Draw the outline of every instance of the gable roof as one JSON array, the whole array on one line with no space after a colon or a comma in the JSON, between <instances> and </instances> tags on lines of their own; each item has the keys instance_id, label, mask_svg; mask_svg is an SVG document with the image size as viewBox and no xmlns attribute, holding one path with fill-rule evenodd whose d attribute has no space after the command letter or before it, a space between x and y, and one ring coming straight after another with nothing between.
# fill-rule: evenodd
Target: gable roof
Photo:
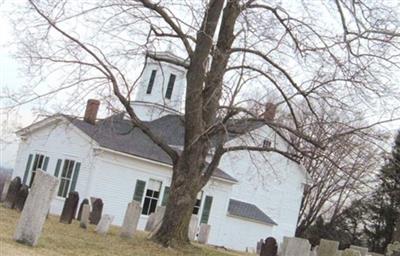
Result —
<instances>
[{"instance_id":1,"label":"gable roof","mask_svg":"<svg viewBox=\"0 0 400 256\"><path fill-rule=\"evenodd\" d=\"M266 214L255 205L250 203L240 201L232 199L230 199L229 202L228 210L228 214L232 216L235 216L252 220L266 224L271 225L277 225L277 223L275 222Z\"/></svg>"},{"instance_id":2,"label":"gable roof","mask_svg":"<svg viewBox=\"0 0 400 256\"><path fill-rule=\"evenodd\" d=\"M140 157L167 164L172 165L172 162L169 156L138 128L134 127L130 121L123 118L124 114L119 114L99 121L94 125L88 123L82 120L72 116L62 115L66 118L74 125L95 141L102 147L114 150L120 152ZM184 145L184 124L182 118L177 115L168 115L158 119L145 123L155 134L163 138L167 144L179 147ZM237 180L222 170L217 168L212 177L220 178L232 182L237 182Z\"/></svg>"}]
</instances>

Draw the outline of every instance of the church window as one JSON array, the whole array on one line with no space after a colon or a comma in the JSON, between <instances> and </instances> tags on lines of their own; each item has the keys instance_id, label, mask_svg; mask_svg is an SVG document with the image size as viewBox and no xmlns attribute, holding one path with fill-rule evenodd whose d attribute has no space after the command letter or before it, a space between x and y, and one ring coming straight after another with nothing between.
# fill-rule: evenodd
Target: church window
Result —
<instances>
[{"instance_id":1,"label":"church window","mask_svg":"<svg viewBox=\"0 0 400 256\"><path fill-rule=\"evenodd\" d=\"M79 173L81 163L77 162L73 160L65 159L64 162L61 173L59 187L57 195L61 197L67 198L69 192L71 192L75 191L76 184ZM58 177L59 171L59 169L61 165L61 160L59 159L57 163L56 169L55 172L55 176Z\"/></svg>"},{"instance_id":2,"label":"church window","mask_svg":"<svg viewBox=\"0 0 400 256\"><path fill-rule=\"evenodd\" d=\"M201 204L202 192L199 192L197 196L196 202L194 207L193 210L192 214L198 215L197 214L199 213Z\"/></svg>"},{"instance_id":3,"label":"church window","mask_svg":"<svg viewBox=\"0 0 400 256\"><path fill-rule=\"evenodd\" d=\"M152 71L149 82L146 93L149 94L151 94L155 79L156 73L157 71L156 70L152 70Z\"/></svg>"},{"instance_id":4,"label":"church window","mask_svg":"<svg viewBox=\"0 0 400 256\"><path fill-rule=\"evenodd\" d=\"M49 157L42 154L35 154L35 156L31 170L31 175L29 183L29 187L31 187L36 173L36 170L39 169L46 171L47 169L48 164L49 160ZM31 156L33 155L30 155L28 159L28 165L27 163L25 174L23 179L23 183L25 183L28 175L27 169L28 171L31 163L32 158Z\"/></svg>"},{"instance_id":5,"label":"church window","mask_svg":"<svg viewBox=\"0 0 400 256\"><path fill-rule=\"evenodd\" d=\"M146 192L143 205L142 214L146 215L150 215L151 213L155 212L160 195L161 183L162 182L150 179Z\"/></svg>"},{"instance_id":6,"label":"church window","mask_svg":"<svg viewBox=\"0 0 400 256\"><path fill-rule=\"evenodd\" d=\"M171 99L173 89L176 78L176 75L172 74L171 73L169 80L165 96L167 99Z\"/></svg>"}]
</instances>

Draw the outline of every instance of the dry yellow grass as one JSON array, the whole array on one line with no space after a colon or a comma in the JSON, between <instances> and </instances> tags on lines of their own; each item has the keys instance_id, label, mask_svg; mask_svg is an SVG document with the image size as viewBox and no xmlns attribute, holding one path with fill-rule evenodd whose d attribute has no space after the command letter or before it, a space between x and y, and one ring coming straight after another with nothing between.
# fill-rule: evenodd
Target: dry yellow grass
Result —
<instances>
[{"instance_id":1,"label":"dry yellow grass","mask_svg":"<svg viewBox=\"0 0 400 256\"><path fill-rule=\"evenodd\" d=\"M146 239L146 233L142 232L138 232L133 239L123 239L118 236L119 232L119 227L112 227L109 233L105 236L100 236L94 232L94 226L90 226L88 230L81 229L76 221L69 225L58 223L58 216L50 216L45 224L42 235L37 246L33 248L28 246L17 243L12 239L19 215L15 210L11 210L0 206L0 255L25 256L76 256L80 255L91 256L113 255L118 256L155 256L190 255L226 256L239 255L245 255L239 253L222 251L209 247L197 245L177 250L162 247Z\"/></svg>"}]
</instances>

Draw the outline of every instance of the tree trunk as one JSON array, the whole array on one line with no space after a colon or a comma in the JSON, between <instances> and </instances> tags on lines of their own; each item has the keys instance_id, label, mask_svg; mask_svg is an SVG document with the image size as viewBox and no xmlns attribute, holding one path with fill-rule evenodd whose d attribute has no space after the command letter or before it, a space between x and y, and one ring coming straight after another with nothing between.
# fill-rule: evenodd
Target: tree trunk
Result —
<instances>
[{"instance_id":1,"label":"tree trunk","mask_svg":"<svg viewBox=\"0 0 400 256\"><path fill-rule=\"evenodd\" d=\"M196 169L192 164L190 169L186 168L188 164L178 164L177 168L174 168L172 179L171 188L162 224L160 228L154 235L152 239L166 247L180 247L190 243L188 236L189 225L193 209L196 202L198 192L201 188L200 185L200 166Z\"/></svg>"}]
</instances>

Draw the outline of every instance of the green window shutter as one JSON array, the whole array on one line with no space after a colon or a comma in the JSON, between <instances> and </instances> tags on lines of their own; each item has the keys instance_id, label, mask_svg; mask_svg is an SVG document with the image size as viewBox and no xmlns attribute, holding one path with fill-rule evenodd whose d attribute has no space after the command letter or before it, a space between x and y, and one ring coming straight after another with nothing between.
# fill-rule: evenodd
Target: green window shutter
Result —
<instances>
[{"instance_id":1,"label":"green window shutter","mask_svg":"<svg viewBox=\"0 0 400 256\"><path fill-rule=\"evenodd\" d=\"M146 182L141 180L137 180L134 194L133 199L135 201L141 202L143 197L145 188Z\"/></svg>"},{"instance_id":2,"label":"green window shutter","mask_svg":"<svg viewBox=\"0 0 400 256\"><path fill-rule=\"evenodd\" d=\"M29 170L30 168L33 156L34 155L30 154L29 155L26 166L25 172L23 178L23 184L26 184L27 179L29 174Z\"/></svg>"},{"instance_id":3,"label":"green window shutter","mask_svg":"<svg viewBox=\"0 0 400 256\"><path fill-rule=\"evenodd\" d=\"M209 219L213 197L209 196L206 196L205 198L204 207L203 205L203 210L200 223L202 223L207 224Z\"/></svg>"},{"instance_id":4,"label":"green window shutter","mask_svg":"<svg viewBox=\"0 0 400 256\"><path fill-rule=\"evenodd\" d=\"M49 161L49 157L46 156L44 160L43 169L45 171L47 171L47 169Z\"/></svg>"},{"instance_id":5,"label":"green window shutter","mask_svg":"<svg viewBox=\"0 0 400 256\"><path fill-rule=\"evenodd\" d=\"M165 187L164 192L164 193L161 205L164 206L166 205L168 200L170 191L170 187Z\"/></svg>"},{"instance_id":6,"label":"green window shutter","mask_svg":"<svg viewBox=\"0 0 400 256\"><path fill-rule=\"evenodd\" d=\"M62 162L62 160L60 159L58 159L57 162L54 174L55 177L58 177L60 169Z\"/></svg>"},{"instance_id":7,"label":"green window shutter","mask_svg":"<svg viewBox=\"0 0 400 256\"><path fill-rule=\"evenodd\" d=\"M75 190L75 189L77 181L79 174L81 163L79 162L77 162L75 166L75 170L73 174L72 180L71 187L69 191L70 192L76 191Z\"/></svg>"}]
</instances>

